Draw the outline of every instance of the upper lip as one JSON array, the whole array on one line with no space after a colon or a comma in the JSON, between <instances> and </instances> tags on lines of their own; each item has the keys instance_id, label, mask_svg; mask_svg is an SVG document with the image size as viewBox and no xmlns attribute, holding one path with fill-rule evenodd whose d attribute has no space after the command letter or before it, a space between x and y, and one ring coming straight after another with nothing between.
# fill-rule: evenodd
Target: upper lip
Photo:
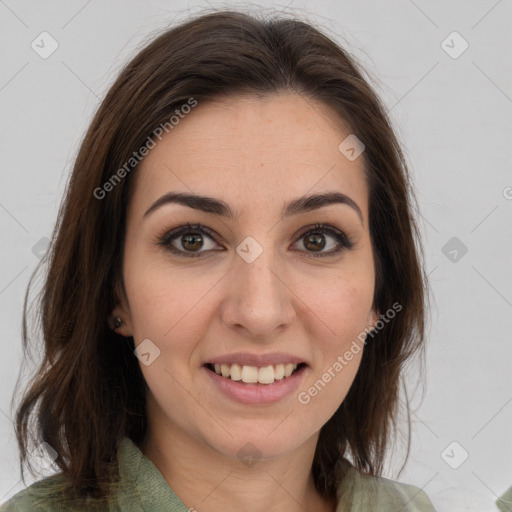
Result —
<instances>
[{"instance_id":1,"label":"upper lip","mask_svg":"<svg viewBox=\"0 0 512 512\"><path fill-rule=\"evenodd\" d=\"M306 363L303 359L297 356L291 354L279 352L280 353L255 354L239 352L215 357L205 362L205 364L235 364L261 367L273 365L291 363L295 364Z\"/></svg>"}]
</instances>

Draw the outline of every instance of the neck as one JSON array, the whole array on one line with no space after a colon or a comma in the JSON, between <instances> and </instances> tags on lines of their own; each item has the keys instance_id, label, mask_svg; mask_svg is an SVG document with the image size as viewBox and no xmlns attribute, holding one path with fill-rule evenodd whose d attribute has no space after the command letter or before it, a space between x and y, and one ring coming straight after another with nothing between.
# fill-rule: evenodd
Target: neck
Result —
<instances>
[{"instance_id":1,"label":"neck","mask_svg":"<svg viewBox=\"0 0 512 512\"><path fill-rule=\"evenodd\" d=\"M170 487L186 506L202 512L233 512L243 510L247 512L275 512L285 510L292 512L316 511L321 512L336 512L336 502L321 497L315 488L311 470L318 433L291 452L277 458L269 459L262 458L244 463L237 458L229 457L200 441L175 425L166 424L166 428L152 429L150 421L147 437L140 447L142 453L150 459L160 472Z\"/></svg>"}]
</instances>

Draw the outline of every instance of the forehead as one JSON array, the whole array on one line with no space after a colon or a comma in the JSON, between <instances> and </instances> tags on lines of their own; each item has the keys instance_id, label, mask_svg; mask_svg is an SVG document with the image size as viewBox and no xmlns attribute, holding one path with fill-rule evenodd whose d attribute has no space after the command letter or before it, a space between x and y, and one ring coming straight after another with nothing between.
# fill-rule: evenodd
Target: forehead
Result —
<instances>
[{"instance_id":1,"label":"forehead","mask_svg":"<svg viewBox=\"0 0 512 512\"><path fill-rule=\"evenodd\" d=\"M164 135L139 165L131 209L138 212L168 191L178 191L218 197L233 205L240 212L251 208L253 204L264 205L266 209L279 211L284 201L307 194L336 190L352 197L363 211L367 211L367 193L363 157L350 161L338 149L339 144L351 133L349 127L325 104L294 94L274 94L262 98L249 96L237 97L200 103L188 114L183 116L168 134Z\"/></svg>"}]
</instances>

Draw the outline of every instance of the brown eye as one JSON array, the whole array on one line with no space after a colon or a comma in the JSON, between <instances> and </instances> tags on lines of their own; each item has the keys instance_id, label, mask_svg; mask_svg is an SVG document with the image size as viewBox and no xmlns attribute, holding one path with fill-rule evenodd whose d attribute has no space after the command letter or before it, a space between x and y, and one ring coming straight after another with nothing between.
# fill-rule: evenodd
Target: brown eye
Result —
<instances>
[{"instance_id":1,"label":"brown eye","mask_svg":"<svg viewBox=\"0 0 512 512\"><path fill-rule=\"evenodd\" d=\"M192 225L189 223L164 233L158 240L158 244L179 256L190 257L204 257L205 253L213 251L224 250L215 241L215 237L213 231L199 224ZM304 233L295 244L302 243L301 251L310 257L323 257L335 255L345 250L353 248L355 244L351 241L345 233L333 227L317 223L314 228Z\"/></svg>"},{"instance_id":2,"label":"brown eye","mask_svg":"<svg viewBox=\"0 0 512 512\"><path fill-rule=\"evenodd\" d=\"M314 251L320 251L326 246L325 238L323 235L314 233L316 234L309 234L304 237L304 246L308 249Z\"/></svg>"},{"instance_id":3,"label":"brown eye","mask_svg":"<svg viewBox=\"0 0 512 512\"><path fill-rule=\"evenodd\" d=\"M188 234L181 236L181 244L184 249L191 251L196 251L202 248L203 242L202 235L194 234Z\"/></svg>"},{"instance_id":4,"label":"brown eye","mask_svg":"<svg viewBox=\"0 0 512 512\"><path fill-rule=\"evenodd\" d=\"M174 253L188 257L198 257L203 256L203 253L214 250L217 245L209 229L204 227L199 224L194 225L189 224L181 226L166 233L160 237L158 243ZM209 247L207 241L211 246Z\"/></svg>"},{"instance_id":5,"label":"brown eye","mask_svg":"<svg viewBox=\"0 0 512 512\"><path fill-rule=\"evenodd\" d=\"M345 250L353 248L355 244L350 239L345 233L327 225L317 223L313 228L301 235L300 239L307 255L313 257L321 257L335 255ZM329 242L330 237L334 242ZM323 250L327 247L326 251Z\"/></svg>"}]
</instances>

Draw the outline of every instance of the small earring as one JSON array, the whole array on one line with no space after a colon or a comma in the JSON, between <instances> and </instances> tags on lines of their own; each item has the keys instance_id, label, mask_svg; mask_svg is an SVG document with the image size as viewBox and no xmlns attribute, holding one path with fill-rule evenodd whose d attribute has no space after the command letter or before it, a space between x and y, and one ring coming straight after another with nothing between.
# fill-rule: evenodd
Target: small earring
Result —
<instances>
[{"instance_id":1,"label":"small earring","mask_svg":"<svg viewBox=\"0 0 512 512\"><path fill-rule=\"evenodd\" d=\"M121 318L119 317L115 317L114 320L113 330L115 330L115 331L121 326L122 322Z\"/></svg>"}]
</instances>

